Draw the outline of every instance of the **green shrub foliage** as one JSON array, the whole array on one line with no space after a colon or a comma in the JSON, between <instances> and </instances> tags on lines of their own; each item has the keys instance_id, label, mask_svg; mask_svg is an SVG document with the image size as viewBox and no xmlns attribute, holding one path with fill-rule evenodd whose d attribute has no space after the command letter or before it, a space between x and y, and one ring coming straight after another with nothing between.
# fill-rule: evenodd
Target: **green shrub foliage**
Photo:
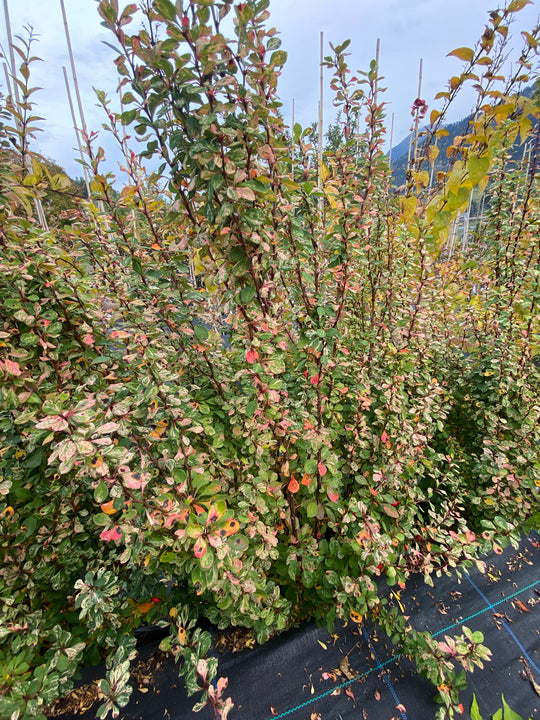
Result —
<instances>
[{"instance_id":1,"label":"green shrub foliage","mask_svg":"<svg viewBox=\"0 0 540 720\"><path fill-rule=\"evenodd\" d=\"M336 618L375 618L439 689L443 713L452 713L464 680L455 662L469 670L490 655L479 632L438 641L414 630L384 599L387 584L399 593L413 572L431 577L477 561L479 552L516 542L526 523L538 523L540 409L538 380L540 275L537 102L516 93L521 82L531 80L538 32L526 33L517 73L502 83L499 77L509 20L526 2L517 0L491 17L478 46L454 51L465 67L450 83L442 114L434 110L423 148L419 142L403 193L394 190L384 152L384 103L374 62L367 73L349 74L344 42L326 59L343 127L343 140L319 162L306 130L284 128L276 84L286 58L275 30L268 29L267 0L230 1L192 0L186 9L167 0L119 9L116 0L101 0L98 11L116 43L124 111L116 115L100 92L109 130L123 150L129 180L118 195L103 168L104 152L87 138L93 197L45 233L32 218L34 199L65 186L27 148L33 130L30 45L21 48L24 103L5 105L2 152L0 199L0 597L0 716L34 718L68 689L77 666L108 657L108 677L100 682L101 717L128 702L134 629L143 623L169 625L172 633L162 644L178 658L187 686L224 719L232 708L209 652L210 638L197 621L252 628L259 642L309 617L332 626ZM467 133L452 144L453 167L430 178L445 108L467 82L476 86L479 105ZM486 210L466 240L455 242L454 219L481 192ZM128 134L135 133L157 172L146 173ZM511 160L516 141L524 146L522 165Z\"/></svg>"}]
</instances>

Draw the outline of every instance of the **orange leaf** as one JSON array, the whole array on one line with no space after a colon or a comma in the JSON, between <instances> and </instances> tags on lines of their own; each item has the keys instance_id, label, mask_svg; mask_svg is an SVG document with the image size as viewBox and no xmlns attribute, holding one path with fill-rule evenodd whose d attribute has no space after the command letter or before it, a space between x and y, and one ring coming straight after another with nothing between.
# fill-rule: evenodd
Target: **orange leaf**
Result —
<instances>
[{"instance_id":1,"label":"orange leaf","mask_svg":"<svg viewBox=\"0 0 540 720\"><path fill-rule=\"evenodd\" d=\"M115 514L117 511L113 506L114 501L112 500L111 500L106 503L102 504L101 507L102 512L106 514L111 515Z\"/></svg>"},{"instance_id":2,"label":"orange leaf","mask_svg":"<svg viewBox=\"0 0 540 720\"><path fill-rule=\"evenodd\" d=\"M288 485L288 489L291 493L295 493L299 491L300 486L297 480L293 477L291 477L291 479Z\"/></svg>"},{"instance_id":3,"label":"orange leaf","mask_svg":"<svg viewBox=\"0 0 540 720\"><path fill-rule=\"evenodd\" d=\"M144 614L151 610L155 603L151 602L143 602L145 603L140 603L137 605L137 609L140 613Z\"/></svg>"},{"instance_id":4,"label":"orange leaf","mask_svg":"<svg viewBox=\"0 0 540 720\"><path fill-rule=\"evenodd\" d=\"M246 361L250 364L254 363L258 360L259 356L258 352L255 350L251 349L246 352L245 357Z\"/></svg>"},{"instance_id":5,"label":"orange leaf","mask_svg":"<svg viewBox=\"0 0 540 720\"><path fill-rule=\"evenodd\" d=\"M302 478L301 483L302 485L309 486L311 483L312 478L311 477L309 474L305 473Z\"/></svg>"},{"instance_id":6,"label":"orange leaf","mask_svg":"<svg viewBox=\"0 0 540 720\"><path fill-rule=\"evenodd\" d=\"M213 532L214 536L216 533L221 537L228 537L236 533L240 530L240 525L238 521L233 519L227 521L218 528L216 532Z\"/></svg>"}]
</instances>

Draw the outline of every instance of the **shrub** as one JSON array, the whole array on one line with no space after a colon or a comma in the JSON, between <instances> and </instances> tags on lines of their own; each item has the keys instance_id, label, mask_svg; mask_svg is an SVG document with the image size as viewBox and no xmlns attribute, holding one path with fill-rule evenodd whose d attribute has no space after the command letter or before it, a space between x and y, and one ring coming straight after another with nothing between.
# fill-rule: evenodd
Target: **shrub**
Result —
<instances>
[{"instance_id":1,"label":"shrub","mask_svg":"<svg viewBox=\"0 0 540 720\"><path fill-rule=\"evenodd\" d=\"M510 17L525 4L517 0L491 18L478 47L454 51L467 65L445 94L450 102L464 82L478 80L479 105L469 133L453 149L455 164L430 187L428 170L442 116L432 115L433 129L401 195L395 193L383 148L384 118L376 67L349 80L344 42L326 60L344 123L343 143L320 163L299 124L288 136L279 111L276 82L286 57L275 31L267 28L267 2L192 2L185 13L167 0L146 5L144 29L126 32L138 8L101 0L99 14L116 37L124 112L118 116L100 92L110 131L123 149L130 182L115 194L112 177L102 171L103 151L88 137L93 196L68 223L44 233L29 216L32 198L44 194L52 181L35 158L32 173L6 149L2 167L1 249L1 550L3 714L31 718L68 689L77 665L108 656L109 673L101 683L101 717L127 703L129 663L134 654L133 630L143 622L171 626L163 647L177 656L188 687L225 719L231 707L222 679L214 689L216 662L206 656L211 640L198 621L252 628L259 642L309 617L332 626L336 618L375 617L438 687L445 711L452 715L463 680L453 661L470 670L490 655L477 632L437 643L386 607L384 586L404 586L411 573L423 573L427 581L453 567L481 566L479 552L517 542L521 528L537 520L539 471L538 328L538 104L515 93L537 46L537 32L526 34L520 72L502 92L493 87ZM451 254L451 224L476 187L489 193L489 213L469 249ZM513 168L508 158L517 135L534 146L529 166ZM26 124L6 127L26 154ZM129 127L146 146L140 157L129 149ZM226 40L220 24L232 13L236 40ZM146 174L141 160L160 156L158 171ZM29 84L22 116L31 111ZM361 134L355 131L359 115L366 120Z\"/></svg>"}]
</instances>

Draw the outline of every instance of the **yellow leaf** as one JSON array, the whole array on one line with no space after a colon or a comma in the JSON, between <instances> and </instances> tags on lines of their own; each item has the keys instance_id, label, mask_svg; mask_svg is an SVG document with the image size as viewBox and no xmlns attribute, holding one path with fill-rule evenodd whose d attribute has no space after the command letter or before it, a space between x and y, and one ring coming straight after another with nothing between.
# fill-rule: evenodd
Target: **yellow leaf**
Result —
<instances>
[{"instance_id":1,"label":"yellow leaf","mask_svg":"<svg viewBox=\"0 0 540 720\"><path fill-rule=\"evenodd\" d=\"M507 12L517 12L521 10L528 5L532 4L532 0L513 0L507 8Z\"/></svg>"},{"instance_id":2,"label":"yellow leaf","mask_svg":"<svg viewBox=\"0 0 540 720\"><path fill-rule=\"evenodd\" d=\"M453 56L457 58L467 62L471 62L474 57L474 52L472 48L466 47L459 47L450 52L447 56Z\"/></svg>"},{"instance_id":3,"label":"yellow leaf","mask_svg":"<svg viewBox=\"0 0 540 720\"><path fill-rule=\"evenodd\" d=\"M318 642L323 649L326 650L327 650L327 645L320 640L318 640Z\"/></svg>"},{"instance_id":4,"label":"yellow leaf","mask_svg":"<svg viewBox=\"0 0 540 720\"><path fill-rule=\"evenodd\" d=\"M420 172L414 172L413 177L414 181L419 187L424 188L429 184L429 173L426 171L422 171Z\"/></svg>"},{"instance_id":5,"label":"yellow leaf","mask_svg":"<svg viewBox=\"0 0 540 720\"><path fill-rule=\"evenodd\" d=\"M168 426L168 420L162 420L157 423L156 427L148 434L154 438L159 438L163 435L166 430Z\"/></svg>"},{"instance_id":6,"label":"yellow leaf","mask_svg":"<svg viewBox=\"0 0 540 720\"><path fill-rule=\"evenodd\" d=\"M405 197L401 198L403 220L406 222L411 222L415 215L417 204L417 198L413 196Z\"/></svg>"},{"instance_id":7,"label":"yellow leaf","mask_svg":"<svg viewBox=\"0 0 540 720\"><path fill-rule=\"evenodd\" d=\"M439 148L435 145L431 145L428 149L428 159L431 165L433 165L439 154Z\"/></svg>"},{"instance_id":8,"label":"yellow leaf","mask_svg":"<svg viewBox=\"0 0 540 720\"><path fill-rule=\"evenodd\" d=\"M520 121L520 131L521 143L522 145L530 134L532 129L532 122L528 116L524 115Z\"/></svg>"},{"instance_id":9,"label":"yellow leaf","mask_svg":"<svg viewBox=\"0 0 540 720\"><path fill-rule=\"evenodd\" d=\"M328 166L323 162L321 163L320 164L320 175L322 183L323 183L327 180L330 175L330 170Z\"/></svg>"},{"instance_id":10,"label":"yellow leaf","mask_svg":"<svg viewBox=\"0 0 540 720\"><path fill-rule=\"evenodd\" d=\"M442 114L437 110L435 109L431 111L430 118L430 124L433 125L440 116Z\"/></svg>"},{"instance_id":11,"label":"yellow leaf","mask_svg":"<svg viewBox=\"0 0 540 720\"><path fill-rule=\"evenodd\" d=\"M447 189L457 195L460 186L462 185L464 164L462 161L459 161L454 164L452 171L447 179Z\"/></svg>"}]
</instances>

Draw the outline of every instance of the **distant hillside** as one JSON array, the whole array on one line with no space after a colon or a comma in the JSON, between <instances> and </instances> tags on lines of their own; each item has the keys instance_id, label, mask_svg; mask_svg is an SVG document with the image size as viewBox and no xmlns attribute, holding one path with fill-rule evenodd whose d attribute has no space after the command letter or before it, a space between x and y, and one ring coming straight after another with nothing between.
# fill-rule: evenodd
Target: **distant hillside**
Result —
<instances>
[{"instance_id":1,"label":"distant hillside","mask_svg":"<svg viewBox=\"0 0 540 720\"><path fill-rule=\"evenodd\" d=\"M453 143L455 137L465 134L467 130L469 123L472 118L472 114L453 123L442 125L448 131L449 135L438 139L439 155L435 164L435 171L444 170L448 169L450 162L447 157L446 151ZM392 172L394 173L395 185L399 186L405 183L410 139L410 134L398 144L392 148L391 161ZM531 97L533 93L533 87L526 87L521 94L527 97ZM518 156L520 146L517 140L515 151L516 158ZM421 147L423 137L419 136L419 146ZM422 129L425 130L426 126Z\"/></svg>"}]
</instances>

